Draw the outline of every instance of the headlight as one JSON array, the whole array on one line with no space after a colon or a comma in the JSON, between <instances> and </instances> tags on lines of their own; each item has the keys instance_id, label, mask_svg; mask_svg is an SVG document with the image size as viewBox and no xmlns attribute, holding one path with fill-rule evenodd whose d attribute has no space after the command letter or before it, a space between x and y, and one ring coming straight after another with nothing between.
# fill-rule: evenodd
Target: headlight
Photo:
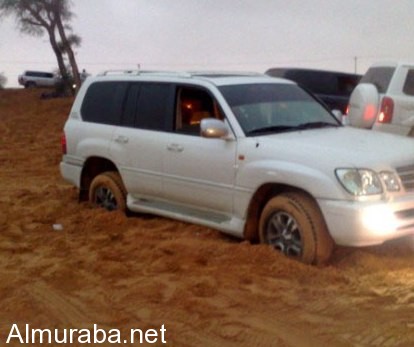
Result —
<instances>
[{"instance_id":1,"label":"headlight","mask_svg":"<svg viewBox=\"0 0 414 347\"><path fill-rule=\"evenodd\" d=\"M366 169L336 169L336 176L340 182L348 192L355 196L361 196L381 194L383 191L382 187L381 182L378 175L374 171Z\"/></svg>"},{"instance_id":2,"label":"headlight","mask_svg":"<svg viewBox=\"0 0 414 347\"><path fill-rule=\"evenodd\" d=\"M392 172L382 171L384 172L380 172L380 176L384 184L387 191L394 192L400 191L400 186L399 181L397 175Z\"/></svg>"}]
</instances>

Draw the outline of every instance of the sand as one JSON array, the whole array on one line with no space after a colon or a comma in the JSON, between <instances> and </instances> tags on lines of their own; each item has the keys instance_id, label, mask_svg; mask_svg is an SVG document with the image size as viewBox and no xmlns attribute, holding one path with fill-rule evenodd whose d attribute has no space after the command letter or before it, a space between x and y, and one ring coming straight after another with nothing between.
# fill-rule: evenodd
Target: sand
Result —
<instances>
[{"instance_id":1,"label":"sand","mask_svg":"<svg viewBox=\"0 0 414 347\"><path fill-rule=\"evenodd\" d=\"M405 242L395 242L376 247L354 249L337 248L330 265L318 268L301 264L285 258L263 245L255 245L228 237L214 230L154 216L137 214L127 217L119 212L107 212L78 201L77 191L62 179L59 172L61 132L72 102L72 98L41 100L39 90L0 90L0 346L4 345L14 323L22 330L27 325L39 329L92 329L94 323L106 331L117 328L124 334L129 334L129 329L159 329L164 324L167 346L414 346L414 253ZM143 345L164 346L159 334L156 343ZM20 345L18 338L11 338L9 346ZM116 345L105 343L99 346Z\"/></svg>"}]
</instances>

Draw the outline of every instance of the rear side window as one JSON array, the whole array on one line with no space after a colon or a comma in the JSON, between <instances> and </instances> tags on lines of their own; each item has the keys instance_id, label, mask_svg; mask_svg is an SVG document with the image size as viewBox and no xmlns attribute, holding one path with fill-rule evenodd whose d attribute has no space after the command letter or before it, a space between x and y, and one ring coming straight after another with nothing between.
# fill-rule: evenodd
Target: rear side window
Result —
<instances>
[{"instance_id":1,"label":"rear side window","mask_svg":"<svg viewBox=\"0 0 414 347\"><path fill-rule=\"evenodd\" d=\"M110 125L120 125L121 121L122 109L125 94L128 84L125 82L102 82L91 84L86 93L81 109L81 114L84 121L99 123Z\"/></svg>"},{"instance_id":2,"label":"rear side window","mask_svg":"<svg viewBox=\"0 0 414 347\"><path fill-rule=\"evenodd\" d=\"M395 70L395 67L371 67L361 79L360 83L369 83L374 84L377 88L379 93L385 93L387 90Z\"/></svg>"},{"instance_id":3,"label":"rear side window","mask_svg":"<svg viewBox=\"0 0 414 347\"><path fill-rule=\"evenodd\" d=\"M171 119L171 105L169 101L171 93L171 87L169 84L153 83L145 83L141 85L138 95L137 106L137 115L135 123L138 128L153 130L164 130L166 125L166 119Z\"/></svg>"},{"instance_id":4,"label":"rear side window","mask_svg":"<svg viewBox=\"0 0 414 347\"><path fill-rule=\"evenodd\" d=\"M414 96L414 69L409 69L407 75L403 88L403 92L408 95L413 96Z\"/></svg>"},{"instance_id":5,"label":"rear side window","mask_svg":"<svg viewBox=\"0 0 414 347\"><path fill-rule=\"evenodd\" d=\"M128 90L124 110L121 123L122 126L132 127L151 130L166 130L168 123L172 118L172 91L173 89L171 85L167 83L161 83L146 82L142 83L130 83ZM169 127L171 130L171 123Z\"/></svg>"}]
</instances>

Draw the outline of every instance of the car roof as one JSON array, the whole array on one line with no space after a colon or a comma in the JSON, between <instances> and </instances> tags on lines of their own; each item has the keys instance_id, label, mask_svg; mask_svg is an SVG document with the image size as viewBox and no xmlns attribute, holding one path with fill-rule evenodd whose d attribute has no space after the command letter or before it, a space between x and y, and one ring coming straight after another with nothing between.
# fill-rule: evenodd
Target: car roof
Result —
<instances>
[{"instance_id":1,"label":"car roof","mask_svg":"<svg viewBox=\"0 0 414 347\"><path fill-rule=\"evenodd\" d=\"M285 79L272 77L261 73L247 72L194 71L153 71L131 70L122 71L117 70L113 71L105 71L99 74L90 81L117 81L121 80L128 81L156 81L160 82L164 81L173 82L190 83L195 81L206 82L213 84L217 86L226 85L251 84L258 83L279 83L294 84L293 82Z\"/></svg>"},{"instance_id":2,"label":"car roof","mask_svg":"<svg viewBox=\"0 0 414 347\"><path fill-rule=\"evenodd\" d=\"M377 62L371 65L370 68L372 67L376 68L377 67L390 67L407 66L412 67L414 66L414 62L398 61L384 61L382 62Z\"/></svg>"},{"instance_id":3,"label":"car roof","mask_svg":"<svg viewBox=\"0 0 414 347\"><path fill-rule=\"evenodd\" d=\"M338 76L361 77L361 75L359 74L341 71L330 70L316 69L307 68L293 67L292 68L288 67L276 67L274 68L269 68L265 73L265 74L277 76L283 76L287 75L291 72L302 73L311 73L328 75L329 74Z\"/></svg>"}]
</instances>

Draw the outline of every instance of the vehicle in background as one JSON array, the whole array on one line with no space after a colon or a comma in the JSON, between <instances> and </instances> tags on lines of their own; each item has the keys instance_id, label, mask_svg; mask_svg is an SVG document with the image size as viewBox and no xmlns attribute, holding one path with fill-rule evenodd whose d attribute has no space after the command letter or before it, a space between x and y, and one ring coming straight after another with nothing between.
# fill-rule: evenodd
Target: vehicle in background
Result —
<instances>
[{"instance_id":1,"label":"vehicle in background","mask_svg":"<svg viewBox=\"0 0 414 347\"><path fill-rule=\"evenodd\" d=\"M351 93L358 83L362 75L341 72L329 71L312 69L294 68L271 68L266 71L266 74L275 77L285 78L293 81L311 92L324 102L331 110L338 110L345 114Z\"/></svg>"},{"instance_id":2,"label":"vehicle in background","mask_svg":"<svg viewBox=\"0 0 414 347\"><path fill-rule=\"evenodd\" d=\"M26 88L45 87L54 87L60 82L60 78L54 74L49 72L35 71L25 71L23 74L18 76L18 83Z\"/></svg>"},{"instance_id":3,"label":"vehicle in background","mask_svg":"<svg viewBox=\"0 0 414 347\"><path fill-rule=\"evenodd\" d=\"M376 130L408 136L414 137L414 63L407 63L392 62L388 63L378 63L369 68L351 95L348 115L350 125L356 127Z\"/></svg>"}]
</instances>

